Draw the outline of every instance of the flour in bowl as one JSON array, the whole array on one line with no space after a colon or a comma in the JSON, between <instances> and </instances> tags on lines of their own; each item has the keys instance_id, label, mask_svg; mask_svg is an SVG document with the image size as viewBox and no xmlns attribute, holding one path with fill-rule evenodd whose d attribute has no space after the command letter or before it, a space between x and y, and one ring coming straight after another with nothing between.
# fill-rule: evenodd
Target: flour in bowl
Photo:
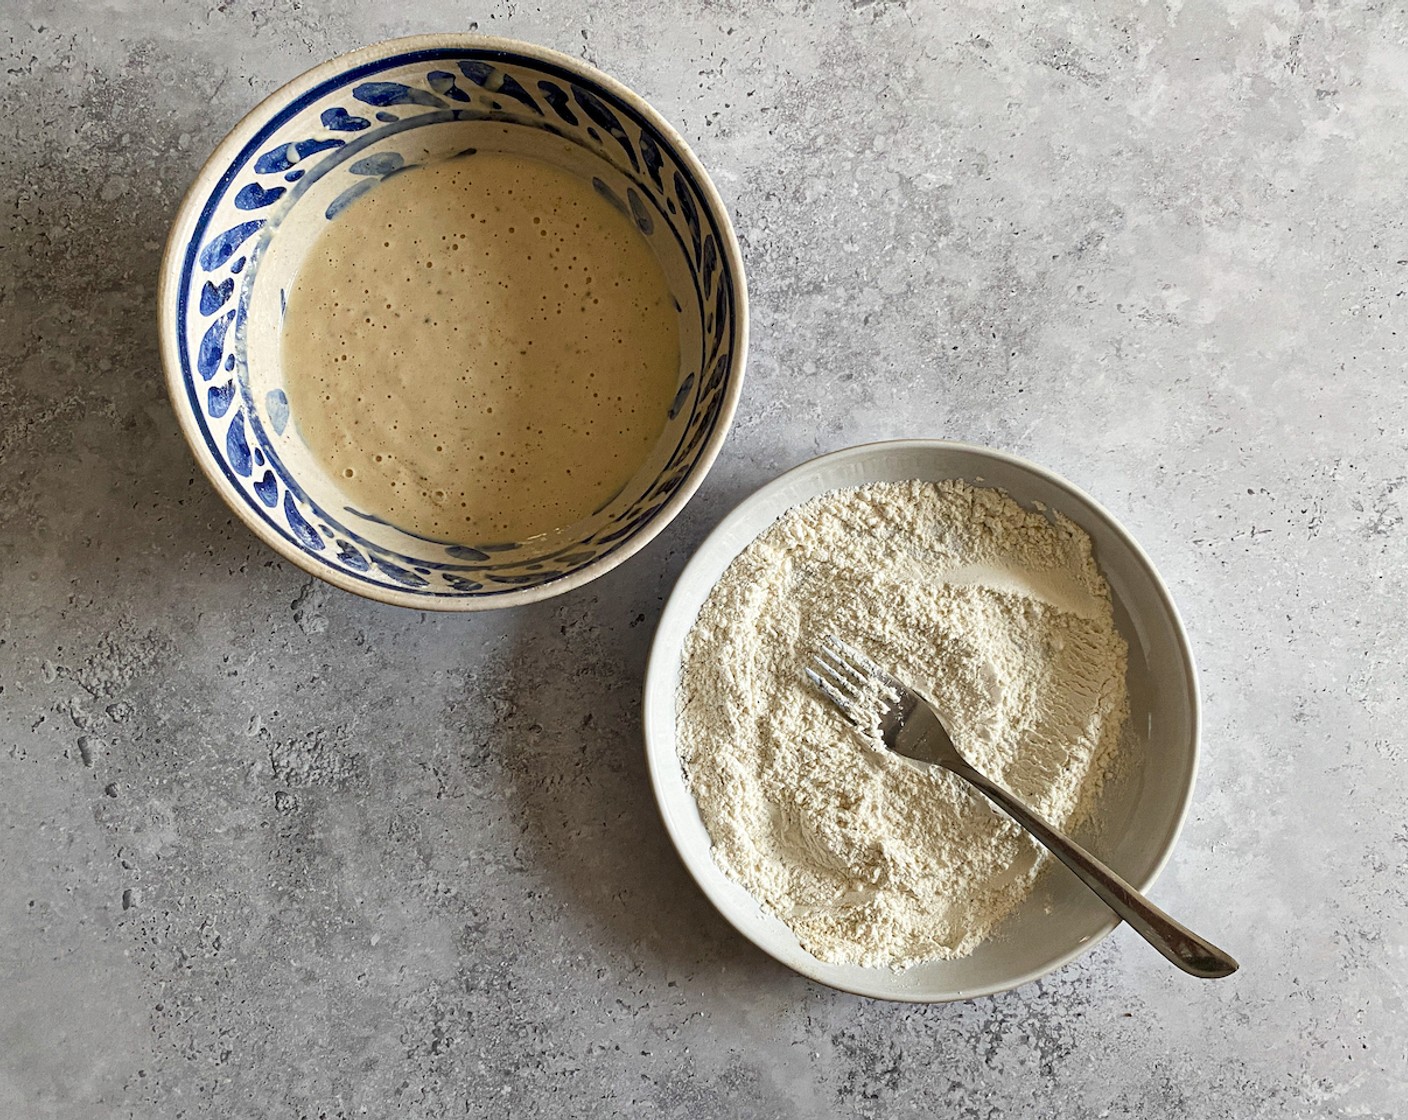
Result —
<instances>
[{"instance_id":1,"label":"flour in bowl","mask_svg":"<svg viewBox=\"0 0 1408 1120\"><path fill-rule=\"evenodd\" d=\"M899 967L970 953L1028 893L1049 856L1017 826L957 777L895 756L857 732L807 684L802 671L828 631L857 646L936 704L961 752L974 764L1064 830L1085 822L1118 751L1127 714L1126 645L1114 624L1109 588L1095 563L1089 537L1069 520L1026 510L1003 492L960 483L912 481L833 491L787 512L734 560L706 601L686 641L678 701L678 749L720 867L791 928L806 949L822 961Z\"/></svg>"}]
</instances>

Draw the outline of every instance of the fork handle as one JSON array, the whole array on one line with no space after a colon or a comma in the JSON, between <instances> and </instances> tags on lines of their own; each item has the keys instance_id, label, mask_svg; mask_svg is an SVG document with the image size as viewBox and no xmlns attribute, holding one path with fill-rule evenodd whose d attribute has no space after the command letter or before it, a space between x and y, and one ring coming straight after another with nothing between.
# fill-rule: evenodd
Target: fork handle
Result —
<instances>
[{"instance_id":1,"label":"fork handle","mask_svg":"<svg viewBox=\"0 0 1408 1120\"><path fill-rule=\"evenodd\" d=\"M1236 971L1240 965L1231 956L1195 934L1152 903L1114 871L1006 790L965 762L946 767L967 781L1012 817L1073 872L1122 919L1161 954L1188 973L1203 978L1225 977Z\"/></svg>"}]
</instances>

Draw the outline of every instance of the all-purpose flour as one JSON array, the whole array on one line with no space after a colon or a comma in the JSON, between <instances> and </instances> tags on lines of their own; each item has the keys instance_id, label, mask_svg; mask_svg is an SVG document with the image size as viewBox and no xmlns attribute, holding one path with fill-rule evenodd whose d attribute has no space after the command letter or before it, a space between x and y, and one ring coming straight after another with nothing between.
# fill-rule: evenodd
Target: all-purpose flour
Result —
<instances>
[{"instance_id":1,"label":"all-purpose flour","mask_svg":"<svg viewBox=\"0 0 1408 1120\"><path fill-rule=\"evenodd\" d=\"M805 947L821 960L902 967L922 960L966 955L1028 893L1046 854L1011 821L958 779L936 768L923 768L862 737L806 683L802 670L828 631L851 642L934 702L966 758L1062 828L1084 820L1116 753L1127 711L1126 645L1114 627L1109 590L1094 561L1088 536L1067 520L1030 512L999 491L954 483L903 482L832 492L789 511L736 558L707 600L686 642L678 709L678 747L720 866L793 929Z\"/></svg>"}]
</instances>

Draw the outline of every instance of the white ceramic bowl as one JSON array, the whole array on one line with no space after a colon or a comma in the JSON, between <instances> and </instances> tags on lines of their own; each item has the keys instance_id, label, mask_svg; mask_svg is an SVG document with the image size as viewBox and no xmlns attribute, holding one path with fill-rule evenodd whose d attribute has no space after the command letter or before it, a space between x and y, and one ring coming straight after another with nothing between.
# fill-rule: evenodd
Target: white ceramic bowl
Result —
<instances>
[{"instance_id":1,"label":"white ceramic bowl","mask_svg":"<svg viewBox=\"0 0 1408 1120\"><path fill-rule=\"evenodd\" d=\"M758 947L805 976L855 994L905 1001L951 1001L1004 991L1035 979L1084 953L1118 924L1111 912L1064 868L1056 867L1040 877L1034 891L992 936L967 958L925 963L903 971L824 963L809 954L781 921L765 912L745 889L723 875L711 858L709 837L688 787L676 749L676 697L683 642L706 598L732 559L786 510L830 490L883 481L956 479L1003 489L1029 509L1039 505L1064 515L1091 535L1096 559L1112 590L1116 624L1129 645L1128 680L1132 726L1140 740L1117 780L1107 783L1095 814L1096 832L1077 836L1133 884L1147 890L1168 859L1184 819L1195 778L1199 727L1199 703L1195 667L1176 607L1149 559L1111 515L1073 485L1026 461L987 449L937 440L902 440L848 448L807 462L763 487L734 510L704 542L681 575L662 616L650 656L644 695L644 732L652 782L665 824L687 868L719 911Z\"/></svg>"},{"instance_id":2,"label":"white ceramic bowl","mask_svg":"<svg viewBox=\"0 0 1408 1120\"><path fill-rule=\"evenodd\" d=\"M513 605L561 593L597 577L640 549L674 517L701 483L724 440L740 393L747 345L747 300L741 258L726 208L701 165L680 136L642 98L578 59L511 40L456 34L399 39L363 48L320 65L269 96L239 123L202 168L173 223L160 276L159 335L171 399L196 459L221 496L259 537L285 557L334 585L378 600L421 609L470 610ZM280 343L285 295L319 232L353 199L387 175L472 148L541 157L585 179L629 216L654 250L680 309L681 359L677 394L658 445L634 478L606 506L551 541L429 540L357 512L303 441L285 393Z\"/></svg>"}]
</instances>

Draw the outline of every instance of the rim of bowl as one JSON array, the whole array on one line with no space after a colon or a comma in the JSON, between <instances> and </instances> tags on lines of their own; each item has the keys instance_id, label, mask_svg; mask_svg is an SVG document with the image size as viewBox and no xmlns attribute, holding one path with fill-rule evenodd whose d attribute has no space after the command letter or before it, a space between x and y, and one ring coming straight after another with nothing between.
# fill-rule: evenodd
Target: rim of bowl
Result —
<instances>
[{"instance_id":1,"label":"rim of bowl","mask_svg":"<svg viewBox=\"0 0 1408 1120\"><path fill-rule=\"evenodd\" d=\"M372 600L414 609L459 612L493 610L531 603L563 594L598 578L635 555L670 524L696 492L713 465L731 429L746 372L749 337L749 310L746 271L730 212L702 162L678 131L646 99L595 66L553 49L511 38L464 33L432 33L381 40L333 57L304 72L274 90L243 115L202 164L182 198L168 233L160 265L156 305L159 345L167 391L185 441L205 477L226 504L265 545L310 574L341 589ZM201 438L194 414L184 405L174 322L180 285L181 258L204 200L227 165L274 110L341 71L393 54L435 48L509 51L554 64L581 74L633 106L672 146L696 178L720 222L723 253L735 271L738 336L716 426L682 484L661 510L617 549L574 572L539 585L486 598L419 595L415 592L369 585L325 565L319 565L257 517L216 465Z\"/></svg>"},{"instance_id":2,"label":"rim of bowl","mask_svg":"<svg viewBox=\"0 0 1408 1120\"><path fill-rule=\"evenodd\" d=\"M979 445L935 438L908 438L867 442L825 453L800 463L754 490L727 514L694 551L666 601L649 652L643 689L642 726L647 765L657 809L679 858L702 893L731 926L765 954L808 979L834 989L867 998L904 1003L948 1003L1008 992L1056 971L1101 943L1121 922L1112 912L1097 931L1041 968L1030 969L1006 982L936 996L887 992L860 984L841 984L820 974L827 966L804 949L801 962L783 961L733 917L721 892L705 879L710 869L722 876L711 855L706 855L707 867L698 871L687 855L666 802L656 755L666 752L652 741L647 713L651 695L665 669L664 622L679 606L682 585L696 568L702 568L701 556L712 543L726 535L747 508L793 480L833 461L862 458L882 450L935 449L965 452L1024 470L1087 504L1130 551L1147 576L1171 626L1188 689L1191 732L1187 776L1176 805L1174 818L1159 846L1159 854L1150 872L1132 882L1141 893L1147 892L1167 866L1187 818L1199 769L1201 746L1201 697L1196 664L1182 619L1170 591L1148 554L1114 515L1079 486L1028 459ZM677 749L672 732L668 756L678 766Z\"/></svg>"}]
</instances>

